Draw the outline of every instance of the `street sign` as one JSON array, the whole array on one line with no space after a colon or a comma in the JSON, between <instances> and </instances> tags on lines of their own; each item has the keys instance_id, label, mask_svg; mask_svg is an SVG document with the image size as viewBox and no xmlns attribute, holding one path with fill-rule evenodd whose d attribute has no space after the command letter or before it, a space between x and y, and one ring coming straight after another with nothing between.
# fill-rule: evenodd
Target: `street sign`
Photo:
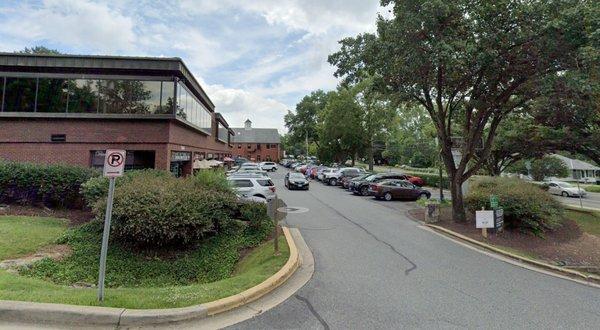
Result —
<instances>
[{"instance_id":1,"label":"street sign","mask_svg":"<svg viewBox=\"0 0 600 330\"><path fill-rule=\"evenodd\" d=\"M494 211L492 210L483 210L479 211L476 211L476 228L494 228Z\"/></svg>"},{"instance_id":2,"label":"street sign","mask_svg":"<svg viewBox=\"0 0 600 330\"><path fill-rule=\"evenodd\" d=\"M490 207L493 209L495 209L499 207L499 200L497 195L490 195L489 199L490 201Z\"/></svg>"},{"instance_id":3,"label":"street sign","mask_svg":"<svg viewBox=\"0 0 600 330\"><path fill-rule=\"evenodd\" d=\"M106 268L107 253L113 204L115 185L116 178L123 175L124 168L125 164L126 152L125 150L107 150L105 156L103 173L105 177L109 177L109 188L108 192L102 241L100 259L98 283L98 300L103 302L104 294L104 287Z\"/></svg>"},{"instance_id":4,"label":"street sign","mask_svg":"<svg viewBox=\"0 0 600 330\"><path fill-rule=\"evenodd\" d=\"M504 219L503 210L502 208L498 208L494 210L494 228L502 231Z\"/></svg>"},{"instance_id":5,"label":"street sign","mask_svg":"<svg viewBox=\"0 0 600 330\"><path fill-rule=\"evenodd\" d=\"M106 150L105 157L103 169L103 173L104 177L112 178L122 176L123 174L125 164L126 152L125 150Z\"/></svg>"}]
</instances>

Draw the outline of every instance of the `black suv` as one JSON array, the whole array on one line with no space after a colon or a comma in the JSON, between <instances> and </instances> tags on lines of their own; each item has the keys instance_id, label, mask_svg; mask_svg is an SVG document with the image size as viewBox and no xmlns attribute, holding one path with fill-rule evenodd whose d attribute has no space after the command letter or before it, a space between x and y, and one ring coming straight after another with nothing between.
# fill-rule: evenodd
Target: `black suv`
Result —
<instances>
[{"instance_id":1,"label":"black suv","mask_svg":"<svg viewBox=\"0 0 600 330\"><path fill-rule=\"evenodd\" d=\"M407 176L403 174L399 173L378 173L380 174L375 174L368 176L362 180L358 181L352 181L349 187L350 191L356 194L364 196L369 196L369 184L376 183L385 180L395 179L400 180L407 180Z\"/></svg>"}]
</instances>

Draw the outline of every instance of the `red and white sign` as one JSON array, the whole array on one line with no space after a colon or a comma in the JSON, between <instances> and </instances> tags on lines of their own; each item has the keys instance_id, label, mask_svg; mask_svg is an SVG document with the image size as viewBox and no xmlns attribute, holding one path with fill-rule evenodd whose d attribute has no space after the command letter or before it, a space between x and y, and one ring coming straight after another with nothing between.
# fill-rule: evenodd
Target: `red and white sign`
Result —
<instances>
[{"instance_id":1,"label":"red and white sign","mask_svg":"<svg viewBox=\"0 0 600 330\"><path fill-rule=\"evenodd\" d=\"M104 162L103 173L104 177L117 177L122 176L124 171L126 151L124 150L106 150L106 153Z\"/></svg>"}]
</instances>

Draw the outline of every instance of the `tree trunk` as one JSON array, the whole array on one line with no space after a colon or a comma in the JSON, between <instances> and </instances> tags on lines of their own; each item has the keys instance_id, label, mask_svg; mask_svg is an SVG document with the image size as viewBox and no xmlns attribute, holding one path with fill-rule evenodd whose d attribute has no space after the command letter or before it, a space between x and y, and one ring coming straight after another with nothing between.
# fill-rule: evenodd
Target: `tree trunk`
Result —
<instances>
[{"instance_id":1,"label":"tree trunk","mask_svg":"<svg viewBox=\"0 0 600 330\"><path fill-rule=\"evenodd\" d=\"M374 169L374 145L373 147L374 142L372 139L371 140L367 148L367 154L369 171L371 171L371 173Z\"/></svg>"},{"instance_id":2,"label":"tree trunk","mask_svg":"<svg viewBox=\"0 0 600 330\"><path fill-rule=\"evenodd\" d=\"M466 222L466 214L463 201L462 182L460 175L456 175L456 177L451 178L450 185L451 183L451 196L452 200L453 218L455 222Z\"/></svg>"}]
</instances>

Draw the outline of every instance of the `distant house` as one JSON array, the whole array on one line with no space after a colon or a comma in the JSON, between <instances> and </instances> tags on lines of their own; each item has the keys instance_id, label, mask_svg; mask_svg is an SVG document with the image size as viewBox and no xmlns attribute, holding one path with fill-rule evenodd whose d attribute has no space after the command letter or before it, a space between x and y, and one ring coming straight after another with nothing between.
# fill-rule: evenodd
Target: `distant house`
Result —
<instances>
[{"instance_id":1,"label":"distant house","mask_svg":"<svg viewBox=\"0 0 600 330\"><path fill-rule=\"evenodd\" d=\"M569 176L565 179L577 180L585 178L595 178L596 180L600 180L600 167L591 164L580 160L574 159L569 158L558 154L554 154L550 155L557 158L561 160L569 170Z\"/></svg>"},{"instance_id":2,"label":"distant house","mask_svg":"<svg viewBox=\"0 0 600 330\"><path fill-rule=\"evenodd\" d=\"M279 161L282 155L280 146L281 144L279 132L276 128L252 128L252 123L249 119L245 121L245 126L242 128L230 128L234 131L233 140L233 147L232 154L237 157L243 157L256 162L267 161Z\"/></svg>"}]
</instances>

